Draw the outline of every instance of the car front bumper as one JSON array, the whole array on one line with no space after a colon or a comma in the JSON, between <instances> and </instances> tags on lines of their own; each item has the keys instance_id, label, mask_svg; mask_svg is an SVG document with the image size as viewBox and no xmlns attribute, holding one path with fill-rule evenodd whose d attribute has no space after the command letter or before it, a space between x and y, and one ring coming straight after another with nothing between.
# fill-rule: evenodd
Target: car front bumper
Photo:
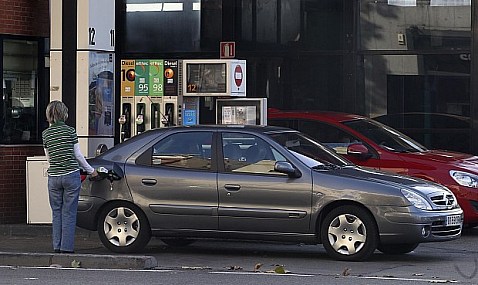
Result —
<instances>
[{"instance_id":1,"label":"car front bumper","mask_svg":"<svg viewBox=\"0 0 478 285\"><path fill-rule=\"evenodd\" d=\"M385 244L402 243L420 243L452 240L460 237L463 224L463 211L459 209L440 211L424 211L418 210L412 207L384 207L377 207L375 210L380 214L376 217L380 235L380 241ZM459 224L447 224L447 218L455 216L459 216L461 221Z\"/></svg>"}]
</instances>

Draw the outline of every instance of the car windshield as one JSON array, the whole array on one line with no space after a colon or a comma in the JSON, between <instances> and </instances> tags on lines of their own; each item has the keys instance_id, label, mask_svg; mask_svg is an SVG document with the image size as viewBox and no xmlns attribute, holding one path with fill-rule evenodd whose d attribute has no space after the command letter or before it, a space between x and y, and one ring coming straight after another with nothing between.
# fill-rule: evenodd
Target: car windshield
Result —
<instances>
[{"instance_id":1,"label":"car windshield","mask_svg":"<svg viewBox=\"0 0 478 285\"><path fill-rule=\"evenodd\" d=\"M399 152L423 152L428 150L419 143L407 136L392 128L373 120L365 119L361 119L345 122L343 124L349 127L360 133L370 139L382 148L390 151Z\"/></svg>"},{"instance_id":2,"label":"car windshield","mask_svg":"<svg viewBox=\"0 0 478 285\"><path fill-rule=\"evenodd\" d=\"M272 139L286 148L296 157L309 167L326 166L338 166L340 167L348 165L353 165L353 163L338 155L331 149L298 132L282 132L278 133L274 133L268 134Z\"/></svg>"}]
</instances>

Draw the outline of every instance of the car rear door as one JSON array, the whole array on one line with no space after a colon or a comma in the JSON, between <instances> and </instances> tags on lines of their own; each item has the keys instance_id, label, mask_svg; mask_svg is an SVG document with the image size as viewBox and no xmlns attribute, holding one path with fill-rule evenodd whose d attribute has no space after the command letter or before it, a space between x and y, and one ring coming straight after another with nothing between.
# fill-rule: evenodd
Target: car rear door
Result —
<instances>
[{"instance_id":1,"label":"car rear door","mask_svg":"<svg viewBox=\"0 0 478 285\"><path fill-rule=\"evenodd\" d=\"M219 227L220 231L259 233L307 233L310 229L312 186L312 179L309 173L305 173L299 178L291 178L284 174L274 172L274 162L279 161L286 161L284 157L266 141L253 134L237 132L222 132L222 145L224 152L222 159L218 159L219 170L218 177L219 209ZM236 145L236 147L227 147L230 145Z\"/></svg>"},{"instance_id":2,"label":"car rear door","mask_svg":"<svg viewBox=\"0 0 478 285\"><path fill-rule=\"evenodd\" d=\"M218 225L217 211L218 201L215 164L212 160L211 152L214 132L208 131L187 131L172 134L162 139L140 156L135 164L127 163L126 168L127 181L131 190L134 202L142 207L149 218L152 229L169 230L216 230Z\"/></svg>"}]
</instances>

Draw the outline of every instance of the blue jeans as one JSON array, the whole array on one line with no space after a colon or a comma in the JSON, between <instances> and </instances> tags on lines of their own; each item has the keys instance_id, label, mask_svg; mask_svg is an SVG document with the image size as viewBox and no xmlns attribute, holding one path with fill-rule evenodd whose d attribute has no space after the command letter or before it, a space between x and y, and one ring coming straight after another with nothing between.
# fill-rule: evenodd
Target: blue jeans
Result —
<instances>
[{"instance_id":1,"label":"blue jeans","mask_svg":"<svg viewBox=\"0 0 478 285\"><path fill-rule=\"evenodd\" d=\"M48 182L49 200L52 211L52 231L53 249L55 250L68 251L74 251L74 246L75 234L77 213L79 194L81 186L80 174L79 170L66 175L58 176L48 176Z\"/></svg>"}]
</instances>

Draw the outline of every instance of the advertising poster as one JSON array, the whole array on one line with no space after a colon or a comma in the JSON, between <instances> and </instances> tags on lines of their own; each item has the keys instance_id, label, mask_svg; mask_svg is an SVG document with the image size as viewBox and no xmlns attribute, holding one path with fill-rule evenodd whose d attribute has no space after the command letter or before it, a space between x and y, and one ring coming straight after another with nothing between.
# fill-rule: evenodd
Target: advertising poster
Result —
<instances>
[{"instance_id":1,"label":"advertising poster","mask_svg":"<svg viewBox=\"0 0 478 285\"><path fill-rule=\"evenodd\" d=\"M121 60L121 96L134 96L135 86L135 60Z\"/></svg>"},{"instance_id":2,"label":"advertising poster","mask_svg":"<svg viewBox=\"0 0 478 285\"><path fill-rule=\"evenodd\" d=\"M149 63L149 95L152 96L163 96L163 60L150 60Z\"/></svg>"},{"instance_id":3,"label":"advertising poster","mask_svg":"<svg viewBox=\"0 0 478 285\"><path fill-rule=\"evenodd\" d=\"M177 96L178 94L178 60L164 60L164 96Z\"/></svg>"},{"instance_id":4,"label":"advertising poster","mask_svg":"<svg viewBox=\"0 0 478 285\"><path fill-rule=\"evenodd\" d=\"M107 52L94 52L90 52L89 65L89 135L96 136L112 136L114 128L113 124L114 112L114 54Z\"/></svg>"},{"instance_id":5,"label":"advertising poster","mask_svg":"<svg viewBox=\"0 0 478 285\"><path fill-rule=\"evenodd\" d=\"M230 124L251 125L256 125L256 106L223 106L221 112L222 110L222 124Z\"/></svg>"},{"instance_id":6,"label":"advertising poster","mask_svg":"<svg viewBox=\"0 0 478 285\"><path fill-rule=\"evenodd\" d=\"M194 125L198 124L199 102L199 98L197 97L185 97L183 100L183 125Z\"/></svg>"},{"instance_id":7,"label":"advertising poster","mask_svg":"<svg viewBox=\"0 0 478 285\"><path fill-rule=\"evenodd\" d=\"M149 60L136 60L135 63L135 95L138 96L148 96L149 94Z\"/></svg>"}]
</instances>

